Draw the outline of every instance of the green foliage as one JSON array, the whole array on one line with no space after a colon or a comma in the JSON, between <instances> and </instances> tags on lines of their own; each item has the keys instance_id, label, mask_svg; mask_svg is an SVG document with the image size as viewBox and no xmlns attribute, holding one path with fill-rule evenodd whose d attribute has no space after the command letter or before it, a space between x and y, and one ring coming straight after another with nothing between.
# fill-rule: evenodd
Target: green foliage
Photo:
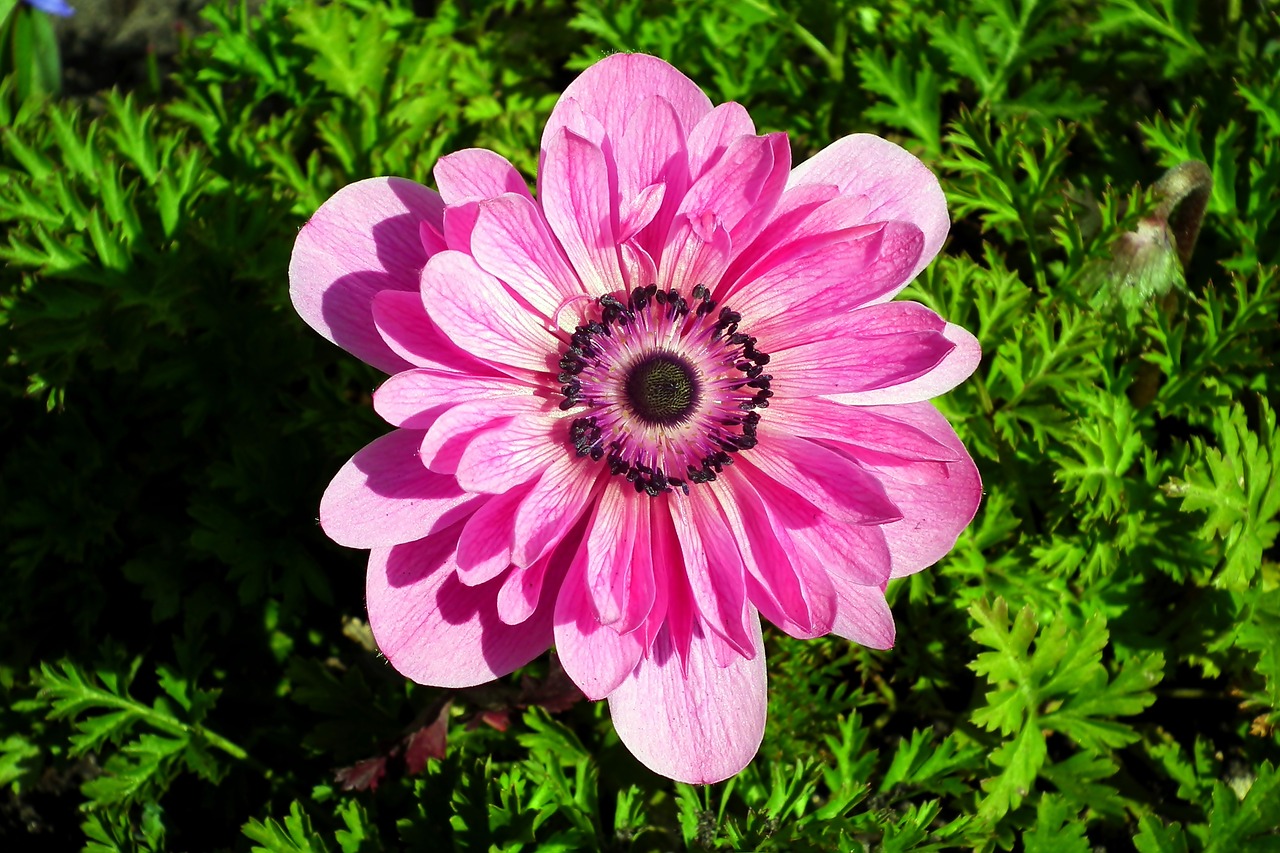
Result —
<instances>
[{"instance_id":1,"label":"green foliage","mask_svg":"<svg viewBox=\"0 0 1280 853\"><path fill-rule=\"evenodd\" d=\"M1277 850L1280 751L1280 445L1275 422L1280 324L1280 19L1259 0L1198 4L1176 0L931 0L779 2L271 0L210 3L164 87L69 97L39 95L30 69L0 76L0 521L5 595L0 597L0 848L36 839L48 849L475 850L1088 850L1192 851ZM985 357L975 376L938 402L980 465L986 498L977 518L940 565L889 586L899 637L889 653L768 633L770 723L759 758L735 779L701 789L653 777L619 745L603 706L535 698L557 675L544 660L487 688L442 692L405 684L376 653L362 621L362 555L332 547L313 520L323 486L352 451L384 429L367 405L378 376L307 331L288 305L287 264L298 227L335 190L361 177L393 173L428 182L437 157L472 145L494 149L533 179L543 121L572 74L610 51L647 50L674 62L718 100L741 100L761 130L787 130L796 163L847 132L880 132L914 151L939 173L954 219L948 246L906 292L978 335ZM1143 225L1160 201L1151 188L1168 167L1203 161L1213 180L1198 243L1186 266ZM1133 263L1133 242L1144 239L1161 284ZM0 20L44 20L26 5L0 2Z\"/></svg>"}]
</instances>

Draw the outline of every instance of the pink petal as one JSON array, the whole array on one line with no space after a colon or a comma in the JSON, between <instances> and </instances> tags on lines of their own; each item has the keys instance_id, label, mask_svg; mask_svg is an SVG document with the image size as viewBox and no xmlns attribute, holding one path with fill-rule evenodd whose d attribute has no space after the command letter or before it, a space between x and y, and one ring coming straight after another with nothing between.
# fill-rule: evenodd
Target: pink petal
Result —
<instances>
[{"instance_id":1,"label":"pink petal","mask_svg":"<svg viewBox=\"0 0 1280 853\"><path fill-rule=\"evenodd\" d=\"M320 507L320 523L326 534L337 543L354 548L384 547L420 539L446 527L475 510L475 497L464 492L452 477L439 475L426 469L417 453L423 436L421 431L397 430L375 440L356 454L337 474L324 493Z\"/></svg>"},{"instance_id":2,"label":"pink petal","mask_svg":"<svg viewBox=\"0 0 1280 853\"><path fill-rule=\"evenodd\" d=\"M589 293L595 296L624 289L616 242L617 215L610 188L609 170L603 151L585 138L565 129L549 138L541 174L541 200L547 221Z\"/></svg>"},{"instance_id":3,"label":"pink petal","mask_svg":"<svg viewBox=\"0 0 1280 853\"><path fill-rule=\"evenodd\" d=\"M491 498L465 522L458 542L456 560L459 578L465 585L474 586L487 582L498 576L509 566L512 547L512 517L515 509L524 498L530 488L527 484Z\"/></svg>"},{"instance_id":4,"label":"pink petal","mask_svg":"<svg viewBox=\"0 0 1280 853\"><path fill-rule=\"evenodd\" d=\"M508 626L497 617L495 598L500 585L496 582L473 588L460 583L455 572L454 550L460 526L422 540L371 552L367 579L368 619L381 651L399 672L416 682L440 687L461 688L482 684L504 675L531 661L549 647L552 639L551 608L542 608L520 625Z\"/></svg>"},{"instance_id":5,"label":"pink petal","mask_svg":"<svg viewBox=\"0 0 1280 853\"><path fill-rule=\"evenodd\" d=\"M422 279L423 301L431 317L458 346L497 365L535 371L547 371L560 344L538 321L533 313L524 308L498 280L480 268L470 256L454 251L446 251L433 257L424 269Z\"/></svg>"},{"instance_id":6,"label":"pink petal","mask_svg":"<svg viewBox=\"0 0 1280 853\"><path fill-rule=\"evenodd\" d=\"M517 566L528 566L543 556L563 538L578 520L586 508L594 503L592 493L601 481L600 470L597 466L576 458L567 453L553 460L516 513L513 560Z\"/></svg>"},{"instance_id":7,"label":"pink petal","mask_svg":"<svg viewBox=\"0 0 1280 853\"><path fill-rule=\"evenodd\" d=\"M907 223L889 223L850 229L848 237L837 242L812 244L809 250L791 254L777 253L770 260L774 265L755 278L746 277L724 299L748 320L751 333L778 349L803 338L806 327L850 311L900 287L919 255L923 237L916 227Z\"/></svg>"},{"instance_id":8,"label":"pink petal","mask_svg":"<svg viewBox=\"0 0 1280 853\"><path fill-rule=\"evenodd\" d=\"M898 408L891 406L878 407L846 405L824 398L790 399L785 403L771 408L768 414L768 427L793 436L834 440L910 459L941 461L954 461L959 458L954 450L913 425L894 416Z\"/></svg>"},{"instance_id":9,"label":"pink petal","mask_svg":"<svg viewBox=\"0 0 1280 853\"><path fill-rule=\"evenodd\" d=\"M557 133L569 121L568 103L599 120L606 135L615 140L622 139L631 116L644 102L654 96L660 96L670 103L682 126L687 129L693 127L701 117L711 109L710 101L694 83L666 62L644 54L615 54L597 62L586 70L567 87L548 120L542 139L542 150L549 150Z\"/></svg>"},{"instance_id":10,"label":"pink petal","mask_svg":"<svg viewBox=\"0 0 1280 853\"><path fill-rule=\"evenodd\" d=\"M442 408L460 403L514 396L531 396L534 390L531 386L517 382L505 377L480 377L430 369L415 369L397 374L386 381L373 393L374 410L392 425L412 429L425 429L432 424Z\"/></svg>"},{"instance_id":11,"label":"pink petal","mask_svg":"<svg viewBox=\"0 0 1280 853\"><path fill-rule=\"evenodd\" d=\"M585 294L583 286L552 235L540 210L535 203L522 196L504 195L482 202L471 238L471 252L483 270L502 280L546 318L559 322L557 311L566 301ZM572 329L581 317L575 309L566 325Z\"/></svg>"},{"instance_id":12,"label":"pink petal","mask_svg":"<svg viewBox=\"0 0 1280 853\"><path fill-rule=\"evenodd\" d=\"M930 403L895 406L895 416L913 424L956 452L958 460L954 462L917 462L898 459L884 454L877 454L847 445L833 445L855 460L880 482L889 497L902 513L902 519L882 526L892 555L892 577L903 577L930 566L948 553L976 513L982 494L979 472L948 422Z\"/></svg>"},{"instance_id":13,"label":"pink petal","mask_svg":"<svg viewBox=\"0 0 1280 853\"><path fill-rule=\"evenodd\" d=\"M580 548L577 557L565 578L556 601L554 621L555 642L557 654L566 672L588 698L596 700L606 697L632 672L643 653L643 644L639 633L620 634L611 627L599 624L588 588L586 575L587 557L585 549Z\"/></svg>"},{"instance_id":14,"label":"pink petal","mask_svg":"<svg viewBox=\"0 0 1280 853\"><path fill-rule=\"evenodd\" d=\"M384 290L417 290L420 271L428 258L419 236L419 225L425 221L441 222L443 203L435 192L413 182L397 178L374 178L348 185L327 200L300 230L289 265L290 295L295 308L305 321L324 337L377 368L392 374L411 366L387 346L375 328L371 308L374 293Z\"/></svg>"},{"instance_id":15,"label":"pink petal","mask_svg":"<svg viewBox=\"0 0 1280 853\"><path fill-rule=\"evenodd\" d=\"M472 235L479 215L480 203L474 200L460 202L446 208L443 223L443 236L446 247L467 254L471 254Z\"/></svg>"},{"instance_id":16,"label":"pink petal","mask_svg":"<svg viewBox=\"0 0 1280 853\"><path fill-rule=\"evenodd\" d=\"M878 389L828 395L834 401L857 406L919 403L942 395L950 391L970 376L976 369L981 360L981 346L977 339L964 328L947 323L942 331L942 336L953 344L954 348L932 369L914 379Z\"/></svg>"},{"instance_id":17,"label":"pink petal","mask_svg":"<svg viewBox=\"0 0 1280 853\"><path fill-rule=\"evenodd\" d=\"M378 332L389 348L408 363L420 367L428 367L476 375L499 375L495 369L456 346L439 328L426 312L420 292L385 290L374 295L372 306L374 322Z\"/></svg>"},{"instance_id":18,"label":"pink petal","mask_svg":"<svg viewBox=\"0 0 1280 853\"><path fill-rule=\"evenodd\" d=\"M897 145L874 135L855 134L836 141L793 170L787 188L810 184L834 184L842 195L866 197L870 203L864 222L901 221L913 223L923 232L924 240L922 252L904 282L909 282L932 260L942 246L949 229L945 198L935 175L915 157Z\"/></svg>"},{"instance_id":19,"label":"pink petal","mask_svg":"<svg viewBox=\"0 0 1280 853\"><path fill-rule=\"evenodd\" d=\"M826 574L838 593L844 586L883 586L891 574L891 557L886 538L881 526L856 525L839 522L829 517L825 517L813 526L788 530L790 538L803 558L810 560Z\"/></svg>"},{"instance_id":20,"label":"pink petal","mask_svg":"<svg viewBox=\"0 0 1280 853\"><path fill-rule=\"evenodd\" d=\"M659 254L677 208L689 185L688 165L685 150L685 132L671 104L664 98L656 96L644 101L628 121L625 133L620 140L615 140L614 152L618 174L618 195L621 202L619 240L626 241L638 232L637 243L650 255Z\"/></svg>"},{"instance_id":21,"label":"pink petal","mask_svg":"<svg viewBox=\"0 0 1280 853\"><path fill-rule=\"evenodd\" d=\"M674 650L669 631L660 632L651 653L609 696L610 711L617 734L636 758L656 773L690 784L708 784L726 779L743 769L753 758L762 743L767 706L767 677L758 617L750 616L753 648L761 651L752 658L739 658L726 667L717 666L712 649L713 635L696 629L684 664Z\"/></svg>"},{"instance_id":22,"label":"pink petal","mask_svg":"<svg viewBox=\"0 0 1280 853\"><path fill-rule=\"evenodd\" d=\"M473 439L463 452L457 467L457 479L460 486L471 492L497 494L504 493L541 475L557 459L568 453L571 446L562 420L545 414L519 416L494 429L484 431Z\"/></svg>"},{"instance_id":23,"label":"pink petal","mask_svg":"<svg viewBox=\"0 0 1280 853\"><path fill-rule=\"evenodd\" d=\"M674 523L690 593L705 624L728 641L741 654L746 655L754 652L751 641L744 567L737 546L714 498L708 489L692 489L687 500L669 499L670 513Z\"/></svg>"},{"instance_id":24,"label":"pink petal","mask_svg":"<svg viewBox=\"0 0 1280 853\"><path fill-rule=\"evenodd\" d=\"M828 516L848 524L877 525L901 518L902 514L875 478L840 454L811 441L770 429L763 432L763 443L767 443L767 452L746 454L734 467L758 472L786 488L788 492L775 495L779 512L790 513L794 525L803 525L806 515L810 518ZM760 476L753 474L752 481L757 482Z\"/></svg>"},{"instance_id":25,"label":"pink petal","mask_svg":"<svg viewBox=\"0 0 1280 853\"><path fill-rule=\"evenodd\" d=\"M440 414L428 428L418 452L425 466L438 473L454 475L464 452L471 442L482 433L505 425L515 416L534 410L540 398L511 396L457 404Z\"/></svg>"},{"instance_id":26,"label":"pink petal","mask_svg":"<svg viewBox=\"0 0 1280 853\"><path fill-rule=\"evenodd\" d=\"M791 155L788 138L785 133L773 133L763 137L770 146L772 167L761 186L755 201L730 231L734 246L749 246L767 225L784 190L791 165Z\"/></svg>"},{"instance_id":27,"label":"pink petal","mask_svg":"<svg viewBox=\"0 0 1280 853\"><path fill-rule=\"evenodd\" d=\"M837 187L829 185L805 185L784 190L770 216L766 229L751 243L735 246L734 260L721 285L722 289L729 286L750 270L752 279L773 264L772 256L785 252L789 254L808 247L815 237L825 237L821 242L833 242L852 228L869 227L861 221L867 205L865 201L839 196ZM729 291L719 290L718 298Z\"/></svg>"},{"instance_id":28,"label":"pink petal","mask_svg":"<svg viewBox=\"0 0 1280 853\"><path fill-rule=\"evenodd\" d=\"M621 486L614 477L605 487L598 503L584 543L587 554L586 581L599 622L622 634L635 630L650 613L656 598L652 546L650 534L648 496L640 497Z\"/></svg>"},{"instance_id":29,"label":"pink petal","mask_svg":"<svg viewBox=\"0 0 1280 853\"><path fill-rule=\"evenodd\" d=\"M726 230L733 234L740 222L756 210L757 205L763 205L771 211L777 197L769 198L765 191L770 190L778 147L771 136L764 137L744 136L733 141L721 159L689 188L677 211L694 221L708 213ZM780 181L775 189L780 193L782 188Z\"/></svg>"},{"instance_id":30,"label":"pink petal","mask_svg":"<svg viewBox=\"0 0 1280 853\"><path fill-rule=\"evenodd\" d=\"M876 649L888 649L894 646L896 632L895 623L881 587L872 585L864 586L837 583L836 587L838 599L837 614L831 633L866 647Z\"/></svg>"},{"instance_id":31,"label":"pink petal","mask_svg":"<svg viewBox=\"0 0 1280 853\"><path fill-rule=\"evenodd\" d=\"M528 619L537 609L549 571L552 567L553 558L550 554L526 568L513 567L503 580L497 599L497 608L499 616L505 624L517 625ZM558 592L558 586L552 588Z\"/></svg>"},{"instance_id":32,"label":"pink petal","mask_svg":"<svg viewBox=\"0 0 1280 853\"><path fill-rule=\"evenodd\" d=\"M701 118L688 134L688 151L689 173L695 181L720 160L731 143L740 137L756 135L755 126L745 108L733 101L715 107Z\"/></svg>"},{"instance_id":33,"label":"pink petal","mask_svg":"<svg viewBox=\"0 0 1280 853\"><path fill-rule=\"evenodd\" d=\"M770 373L785 380L776 381L772 387L778 397L828 396L850 402L837 396L854 392L868 392L903 384L923 376L939 366L956 345L942 334L946 324L932 311L916 303L895 302L864 307L844 316L808 327L803 335L807 342L780 348L770 341Z\"/></svg>"},{"instance_id":34,"label":"pink petal","mask_svg":"<svg viewBox=\"0 0 1280 853\"><path fill-rule=\"evenodd\" d=\"M447 205L455 205L467 201L494 198L505 193L514 193L531 199L528 187L524 179L510 162L498 154L486 149L473 148L459 151L440 158L432 171L442 198Z\"/></svg>"},{"instance_id":35,"label":"pink petal","mask_svg":"<svg viewBox=\"0 0 1280 853\"><path fill-rule=\"evenodd\" d=\"M738 545L747 573L747 586L749 598L765 617L792 636L812 638L829 632L835 609L834 593L829 580L819 575L810 578L800 574L794 546L782 525L776 522L776 504L772 508L735 466L710 485ZM768 497L776 501L777 497L773 490Z\"/></svg>"}]
</instances>

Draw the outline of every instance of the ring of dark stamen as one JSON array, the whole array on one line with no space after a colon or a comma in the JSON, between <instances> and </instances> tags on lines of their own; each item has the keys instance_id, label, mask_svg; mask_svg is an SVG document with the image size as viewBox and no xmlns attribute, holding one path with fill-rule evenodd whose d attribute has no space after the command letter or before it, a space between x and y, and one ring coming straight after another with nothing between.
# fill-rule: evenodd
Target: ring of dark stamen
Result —
<instances>
[{"instance_id":1,"label":"ring of dark stamen","mask_svg":"<svg viewBox=\"0 0 1280 853\"><path fill-rule=\"evenodd\" d=\"M701 400L701 390L694 369L681 358L671 353L658 351L650 354L630 367L624 386L629 409L641 420L652 425L668 426L686 422Z\"/></svg>"},{"instance_id":2,"label":"ring of dark stamen","mask_svg":"<svg viewBox=\"0 0 1280 853\"><path fill-rule=\"evenodd\" d=\"M753 388L756 394L738 404L739 413L730 414L719 423L726 431L711 438L720 448L687 467L683 478L627 459L624 445L616 438L607 442L596 418L589 415L573 420L569 434L577 456L606 461L612 475L625 477L639 492L655 496L677 490L689 495L689 485L714 481L733 460L731 454L754 448L758 444L757 431L761 416L755 409L768 409L773 376L763 372L771 356L756 349L757 339L737 330L742 315L722 306L713 327L712 336L741 349L733 367L745 375L732 388ZM593 339L613 335L613 327L625 328L634 321L637 313L648 310L675 318L693 314L698 317L708 316L717 308L708 288L699 284L692 289L693 306L676 290L661 291L654 285L634 288L625 302L611 295L598 298L602 319L577 326L559 362L562 399L559 408L566 411L579 406L593 407L594 402L584 396L579 374L601 354ZM673 425L690 416L700 401L701 390L692 367L672 353L657 352L634 364L625 387L633 414L657 426Z\"/></svg>"}]
</instances>

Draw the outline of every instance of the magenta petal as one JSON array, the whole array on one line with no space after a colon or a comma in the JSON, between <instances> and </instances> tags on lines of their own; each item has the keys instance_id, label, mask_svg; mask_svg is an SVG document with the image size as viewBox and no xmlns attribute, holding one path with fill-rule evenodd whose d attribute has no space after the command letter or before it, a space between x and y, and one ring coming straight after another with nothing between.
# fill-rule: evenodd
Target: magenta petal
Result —
<instances>
[{"instance_id":1,"label":"magenta petal","mask_svg":"<svg viewBox=\"0 0 1280 853\"><path fill-rule=\"evenodd\" d=\"M942 331L942 336L955 347L944 358L930 370L913 379L896 384L876 389L829 395L833 401L859 406L919 403L942 395L950 391L970 376L981 362L981 347L977 338L961 327L947 323Z\"/></svg>"},{"instance_id":2,"label":"magenta petal","mask_svg":"<svg viewBox=\"0 0 1280 853\"><path fill-rule=\"evenodd\" d=\"M347 185L324 203L300 231L289 263L290 295L295 308L305 321L325 337L377 368L392 374L411 365L389 348L375 329L371 307L375 293L384 290L418 290L419 273L428 257L419 236L419 226L425 221L440 222L444 204L435 192L411 181L397 178L374 178Z\"/></svg>"},{"instance_id":3,"label":"magenta petal","mask_svg":"<svg viewBox=\"0 0 1280 853\"><path fill-rule=\"evenodd\" d=\"M320 508L320 523L326 534L340 544L355 548L383 547L413 541L443 529L473 511L475 497L463 491L453 477L437 474L426 469L417 452L424 433L412 430L397 430L377 439L357 453L336 475L322 497Z\"/></svg>"},{"instance_id":4,"label":"magenta petal","mask_svg":"<svg viewBox=\"0 0 1280 853\"><path fill-rule=\"evenodd\" d=\"M618 212L614 207L606 158L601 149L585 138L565 129L550 138L550 143L546 148L542 173L541 200L547 221L589 293L595 296L624 289L616 238Z\"/></svg>"},{"instance_id":5,"label":"magenta petal","mask_svg":"<svg viewBox=\"0 0 1280 853\"><path fill-rule=\"evenodd\" d=\"M956 451L910 423L894 416L898 410L896 406L859 406L842 404L828 398L789 399L786 404L770 410L768 417L771 428L799 437L834 440L909 459L940 461L954 461L960 458Z\"/></svg>"},{"instance_id":6,"label":"magenta petal","mask_svg":"<svg viewBox=\"0 0 1280 853\"><path fill-rule=\"evenodd\" d=\"M498 375L496 370L458 347L443 333L427 313L419 291L384 290L374 296L372 304L374 322L378 332L391 350L411 365L479 375Z\"/></svg>"},{"instance_id":7,"label":"magenta petal","mask_svg":"<svg viewBox=\"0 0 1280 853\"><path fill-rule=\"evenodd\" d=\"M892 142L870 134L855 134L836 141L792 171L788 188L809 184L837 185L842 195L866 197L870 203L864 222L901 221L913 223L924 233L923 251L903 283L909 282L933 259L943 244L950 225L944 196L936 176L918 159Z\"/></svg>"},{"instance_id":8,"label":"magenta petal","mask_svg":"<svg viewBox=\"0 0 1280 853\"><path fill-rule=\"evenodd\" d=\"M390 378L374 392L374 410L392 425L410 429L427 428L433 423L441 407L460 403L514 396L531 396L534 388L505 377L481 377L429 369L407 370Z\"/></svg>"},{"instance_id":9,"label":"magenta petal","mask_svg":"<svg viewBox=\"0 0 1280 853\"><path fill-rule=\"evenodd\" d=\"M694 220L709 213L715 217L715 221L732 234L745 218L758 212L758 206L763 206L768 213L776 202L776 195L770 199L765 193L771 186L770 180L774 173L775 158L778 148L771 137L743 136L732 142L720 160L690 187L677 211ZM780 181L775 189L779 194L782 188Z\"/></svg>"},{"instance_id":10,"label":"magenta petal","mask_svg":"<svg viewBox=\"0 0 1280 853\"><path fill-rule=\"evenodd\" d=\"M649 614L656 598L652 546L650 534L648 497L639 497L629 489L624 489L616 478L605 486L584 541L587 556L586 581L599 622L622 634L635 630Z\"/></svg>"},{"instance_id":11,"label":"magenta petal","mask_svg":"<svg viewBox=\"0 0 1280 853\"><path fill-rule=\"evenodd\" d=\"M731 143L740 137L756 135L754 124L745 108L733 101L715 107L701 118L688 134L688 155L690 176L695 180L699 178L719 161Z\"/></svg>"},{"instance_id":12,"label":"magenta petal","mask_svg":"<svg viewBox=\"0 0 1280 853\"><path fill-rule=\"evenodd\" d=\"M538 477L565 453L566 437L559 435L564 426L546 414L519 416L496 428L483 432L473 439L463 452L457 466L457 482L469 492L500 494Z\"/></svg>"},{"instance_id":13,"label":"magenta petal","mask_svg":"<svg viewBox=\"0 0 1280 853\"><path fill-rule=\"evenodd\" d=\"M881 526L855 525L824 518L813 526L788 530L789 534L797 549L824 571L837 591L844 585L870 585L883 586L890 577L892 562L886 538Z\"/></svg>"},{"instance_id":14,"label":"magenta petal","mask_svg":"<svg viewBox=\"0 0 1280 853\"><path fill-rule=\"evenodd\" d=\"M849 445L838 446L877 479L888 496L901 511L903 519L882 526L892 557L892 577L903 577L930 566L948 553L976 513L982 494L979 472L946 419L929 402L894 407L895 416L909 422L956 452L958 459L953 462L922 462L901 460L882 454L872 454Z\"/></svg>"},{"instance_id":15,"label":"magenta petal","mask_svg":"<svg viewBox=\"0 0 1280 853\"><path fill-rule=\"evenodd\" d=\"M765 617L792 636L810 638L828 633L834 617L835 602L830 580L820 573L805 574L795 545L778 519L779 489L767 489L763 498L745 474L737 471L737 466L710 485L737 542L747 573L747 589L751 601Z\"/></svg>"},{"instance_id":16,"label":"magenta petal","mask_svg":"<svg viewBox=\"0 0 1280 853\"><path fill-rule=\"evenodd\" d=\"M517 170L502 156L486 149L473 148L460 151L444 156L437 161L433 173L442 198L447 205L454 205L467 201L493 198L506 193L515 193L531 199L527 184Z\"/></svg>"},{"instance_id":17,"label":"magenta petal","mask_svg":"<svg viewBox=\"0 0 1280 853\"><path fill-rule=\"evenodd\" d=\"M514 511L528 492L528 485L524 485L490 499L465 522L458 542L456 559L459 579L470 586L482 584L498 576L509 566L512 548L512 519Z\"/></svg>"},{"instance_id":18,"label":"magenta petal","mask_svg":"<svg viewBox=\"0 0 1280 853\"><path fill-rule=\"evenodd\" d=\"M563 320L557 316L558 309L568 301L584 295L584 288L549 229L540 209L529 199L515 195L504 195L482 202L471 236L471 252L482 268L503 281L546 318L571 328L576 325L581 315L577 306Z\"/></svg>"},{"instance_id":19,"label":"magenta petal","mask_svg":"<svg viewBox=\"0 0 1280 853\"><path fill-rule=\"evenodd\" d=\"M744 567L736 544L714 498L707 489L692 490L687 500L670 500L669 505L683 560L684 572L694 601L703 621L744 655L752 652Z\"/></svg>"},{"instance_id":20,"label":"magenta petal","mask_svg":"<svg viewBox=\"0 0 1280 853\"><path fill-rule=\"evenodd\" d=\"M895 302L865 307L807 328L803 337L805 343L777 348L770 343L770 372L787 378L774 386L778 397L828 396L839 399L838 395L879 390L907 383L935 370L957 346L943 334L946 324L934 312L916 303Z\"/></svg>"},{"instance_id":21,"label":"magenta petal","mask_svg":"<svg viewBox=\"0 0 1280 853\"><path fill-rule=\"evenodd\" d=\"M459 528L456 524L452 529L422 540L371 552L366 587L369 623L381 651L398 671L418 683L457 689L482 684L507 674L538 656L549 647L552 639L551 607L541 608L520 625L508 626L498 618L495 601L499 582L469 588L457 578L454 550Z\"/></svg>"},{"instance_id":22,"label":"magenta petal","mask_svg":"<svg viewBox=\"0 0 1280 853\"><path fill-rule=\"evenodd\" d=\"M481 434L504 425L517 415L531 411L538 403L538 397L510 396L456 404L439 415L427 430L419 450L423 464L432 470L444 474L455 474L463 453L472 441Z\"/></svg>"},{"instance_id":23,"label":"magenta petal","mask_svg":"<svg viewBox=\"0 0 1280 853\"><path fill-rule=\"evenodd\" d=\"M558 543L574 525L587 507L593 505L592 493L601 479L601 472L571 456L564 454L553 460L518 510L514 521L515 529L514 563L519 566L527 566L539 559Z\"/></svg>"},{"instance_id":24,"label":"magenta petal","mask_svg":"<svg viewBox=\"0 0 1280 853\"><path fill-rule=\"evenodd\" d=\"M768 452L744 455L738 468L756 471L783 486L791 493L789 497L778 493L779 511L790 510L797 516L794 523L799 523L805 512L789 505L802 502L813 516L828 516L844 523L878 525L901 518L902 514L874 477L840 454L811 441L771 429L763 433L762 441L767 442Z\"/></svg>"},{"instance_id":25,"label":"magenta petal","mask_svg":"<svg viewBox=\"0 0 1280 853\"><path fill-rule=\"evenodd\" d=\"M597 700L606 697L632 672L643 653L643 645L639 632L620 634L613 628L599 624L587 585L585 549L580 550L561 587L555 606L555 642L557 654L566 672L589 699Z\"/></svg>"},{"instance_id":26,"label":"magenta petal","mask_svg":"<svg viewBox=\"0 0 1280 853\"><path fill-rule=\"evenodd\" d=\"M687 129L693 127L702 116L711 110L710 101L700 88L684 75L663 60L642 54L615 54L599 61L586 70L567 87L548 120L542 139L542 150L548 151L557 133L571 121L573 108L594 117L601 123L605 134L612 139L622 139L631 116L643 102L658 95L669 102L682 126Z\"/></svg>"},{"instance_id":27,"label":"magenta petal","mask_svg":"<svg viewBox=\"0 0 1280 853\"><path fill-rule=\"evenodd\" d=\"M717 665L712 648L714 637L701 629L695 631L685 660L675 653L669 631L661 631L649 656L609 696L610 711L618 736L639 761L655 772L690 784L709 784L723 780L742 770L753 759L763 739L767 705L767 676L758 617L751 613L752 646L760 652L750 659L740 657L724 667Z\"/></svg>"},{"instance_id":28,"label":"magenta petal","mask_svg":"<svg viewBox=\"0 0 1280 853\"><path fill-rule=\"evenodd\" d=\"M539 323L535 315L520 304L498 279L481 269L471 257L456 251L447 251L434 256L423 269L422 282L423 301L431 317L458 346L497 365L533 371L546 371L560 343Z\"/></svg>"},{"instance_id":29,"label":"magenta petal","mask_svg":"<svg viewBox=\"0 0 1280 853\"><path fill-rule=\"evenodd\" d=\"M777 252L770 260L772 266L760 272L753 270L725 297L745 317L750 318L752 332L778 349L790 343L802 341L807 327L846 313L900 288L919 255L923 238L918 228L907 223L892 223L851 229L846 238L831 243L815 243L807 251Z\"/></svg>"}]
</instances>

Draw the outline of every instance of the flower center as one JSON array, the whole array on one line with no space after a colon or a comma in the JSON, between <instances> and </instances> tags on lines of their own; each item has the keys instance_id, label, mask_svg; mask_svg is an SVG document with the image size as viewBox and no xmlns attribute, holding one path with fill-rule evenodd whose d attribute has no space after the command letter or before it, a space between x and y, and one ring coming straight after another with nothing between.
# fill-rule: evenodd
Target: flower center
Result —
<instances>
[{"instance_id":1,"label":"flower center","mask_svg":"<svg viewBox=\"0 0 1280 853\"><path fill-rule=\"evenodd\" d=\"M626 399L633 413L644 422L655 425L671 425L687 420L699 401L699 388L694 368L678 356L671 353L659 351L648 355L632 366L625 383Z\"/></svg>"},{"instance_id":2,"label":"flower center","mask_svg":"<svg viewBox=\"0 0 1280 853\"><path fill-rule=\"evenodd\" d=\"M732 454L757 446L758 410L768 408L773 376L763 373L770 356L757 348L757 339L739 330L740 315L725 307L718 311L705 285L692 288L692 305L677 290L659 291L654 285L633 290L625 302L613 295L599 297L600 318L577 327L560 358L561 410L585 409L570 425L570 439L576 455L607 463L610 473L632 481L637 491L655 496L678 489L688 494L690 485L712 481L732 462Z\"/></svg>"}]
</instances>

